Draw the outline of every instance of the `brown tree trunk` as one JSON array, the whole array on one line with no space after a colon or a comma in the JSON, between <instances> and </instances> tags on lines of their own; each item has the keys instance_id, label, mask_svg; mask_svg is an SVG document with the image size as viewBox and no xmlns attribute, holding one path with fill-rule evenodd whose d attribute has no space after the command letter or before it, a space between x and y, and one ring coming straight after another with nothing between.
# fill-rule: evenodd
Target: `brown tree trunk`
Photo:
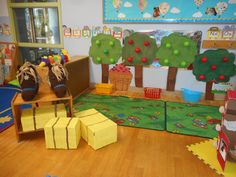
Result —
<instances>
[{"instance_id":1,"label":"brown tree trunk","mask_svg":"<svg viewBox=\"0 0 236 177\"><path fill-rule=\"evenodd\" d=\"M108 83L109 71L109 65L107 64L101 64L102 68L102 83Z\"/></svg>"},{"instance_id":2,"label":"brown tree trunk","mask_svg":"<svg viewBox=\"0 0 236 177\"><path fill-rule=\"evenodd\" d=\"M213 82L211 81L207 82L206 83L205 98L207 100L214 100L214 93L212 93L212 88Z\"/></svg>"},{"instance_id":3,"label":"brown tree trunk","mask_svg":"<svg viewBox=\"0 0 236 177\"><path fill-rule=\"evenodd\" d=\"M176 79L178 68L176 67L169 67L168 72L167 85L166 90L169 91L175 91L175 87Z\"/></svg>"},{"instance_id":4,"label":"brown tree trunk","mask_svg":"<svg viewBox=\"0 0 236 177\"><path fill-rule=\"evenodd\" d=\"M135 86L138 87L143 87L143 66L141 65L136 65L134 66L135 68Z\"/></svg>"}]
</instances>

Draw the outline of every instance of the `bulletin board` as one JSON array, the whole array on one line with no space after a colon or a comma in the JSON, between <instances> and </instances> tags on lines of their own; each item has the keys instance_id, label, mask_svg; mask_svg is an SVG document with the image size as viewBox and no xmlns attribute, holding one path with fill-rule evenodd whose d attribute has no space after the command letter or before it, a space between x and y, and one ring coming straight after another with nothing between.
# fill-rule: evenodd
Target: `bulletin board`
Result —
<instances>
[{"instance_id":1,"label":"bulletin board","mask_svg":"<svg viewBox=\"0 0 236 177\"><path fill-rule=\"evenodd\" d=\"M104 23L236 23L236 0L204 0L165 0L161 1L153 0L103 0L103 17Z\"/></svg>"}]
</instances>

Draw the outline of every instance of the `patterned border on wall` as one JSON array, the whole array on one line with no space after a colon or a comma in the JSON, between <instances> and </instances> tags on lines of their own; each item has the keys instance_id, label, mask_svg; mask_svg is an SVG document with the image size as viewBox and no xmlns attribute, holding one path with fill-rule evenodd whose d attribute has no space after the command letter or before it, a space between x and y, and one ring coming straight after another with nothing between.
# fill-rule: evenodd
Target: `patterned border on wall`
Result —
<instances>
[{"instance_id":1,"label":"patterned border on wall","mask_svg":"<svg viewBox=\"0 0 236 177\"><path fill-rule=\"evenodd\" d=\"M104 23L236 23L236 0L226 0L222 1L216 0L207 1L201 0L191 0L193 1L183 0L176 1L174 0L165 0L161 1L151 0L103 0L103 17Z\"/></svg>"}]
</instances>

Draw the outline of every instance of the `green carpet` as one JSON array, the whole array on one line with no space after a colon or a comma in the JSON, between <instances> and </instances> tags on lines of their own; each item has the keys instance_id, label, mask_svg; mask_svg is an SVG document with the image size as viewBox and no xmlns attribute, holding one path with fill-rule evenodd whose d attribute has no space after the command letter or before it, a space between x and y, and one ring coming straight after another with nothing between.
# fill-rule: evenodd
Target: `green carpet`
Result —
<instances>
[{"instance_id":1,"label":"green carpet","mask_svg":"<svg viewBox=\"0 0 236 177\"><path fill-rule=\"evenodd\" d=\"M221 119L221 115L218 110L219 107L209 106L194 104L167 102L156 100L139 99L117 96L107 96L91 94L84 94L77 98L74 103L74 107L76 111L80 111L92 108L94 108L102 113L110 119L120 125L127 126L149 129L160 130L166 130L174 133L190 135L210 138L217 137L217 132L215 128L216 123L220 123Z\"/></svg>"},{"instance_id":2,"label":"green carpet","mask_svg":"<svg viewBox=\"0 0 236 177\"><path fill-rule=\"evenodd\" d=\"M211 138L216 137L218 133L215 129L216 122L217 123L221 123L221 115L219 112L219 107L211 106L207 106L195 104L185 104L181 103L167 102L166 105L166 117L167 127L166 125L167 131L169 131L175 133L190 135L205 137Z\"/></svg>"},{"instance_id":3,"label":"green carpet","mask_svg":"<svg viewBox=\"0 0 236 177\"><path fill-rule=\"evenodd\" d=\"M74 104L74 108L80 111L92 108L94 108L102 113L110 119L117 123L117 124L126 126L142 128L158 130L165 130L165 102L157 100L151 100L139 99L117 96L107 96L91 94L84 94L75 100Z\"/></svg>"}]
</instances>

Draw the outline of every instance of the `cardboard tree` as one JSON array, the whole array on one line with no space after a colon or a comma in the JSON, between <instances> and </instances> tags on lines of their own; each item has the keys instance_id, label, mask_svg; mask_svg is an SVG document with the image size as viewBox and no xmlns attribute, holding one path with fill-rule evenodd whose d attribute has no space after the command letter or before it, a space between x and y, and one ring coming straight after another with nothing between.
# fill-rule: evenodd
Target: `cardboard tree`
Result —
<instances>
[{"instance_id":1,"label":"cardboard tree","mask_svg":"<svg viewBox=\"0 0 236 177\"><path fill-rule=\"evenodd\" d=\"M233 53L229 53L227 50L223 49L220 49L216 50L208 50L201 54L197 56L193 64L193 73L198 81L206 82L205 99L208 100L212 100L214 99L214 95L212 92L212 87L213 83L225 82L229 82L230 77L236 74L236 66L234 63L235 59L235 55Z\"/></svg>"},{"instance_id":2,"label":"cardboard tree","mask_svg":"<svg viewBox=\"0 0 236 177\"><path fill-rule=\"evenodd\" d=\"M101 64L102 66L102 83L108 83L109 68L109 64L113 64L117 63L121 55L121 51L122 49L121 44L119 40L115 38L110 35L104 34L98 34L98 35L92 38L91 42L92 44L89 51L89 56L94 60L92 61L96 64Z\"/></svg>"},{"instance_id":3,"label":"cardboard tree","mask_svg":"<svg viewBox=\"0 0 236 177\"><path fill-rule=\"evenodd\" d=\"M161 65L164 66L169 66L167 83L167 87L166 90L170 91L174 91L175 89L175 85L178 68L187 68L194 60L197 53L197 43L188 37L182 35L178 33L173 33L168 36L164 37L161 41L161 45L158 49L156 54L156 58L158 58Z\"/></svg>"},{"instance_id":4,"label":"cardboard tree","mask_svg":"<svg viewBox=\"0 0 236 177\"><path fill-rule=\"evenodd\" d=\"M124 62L125 65L134 66L135 66L135 83L136 87L143 87L143 66L145 66L150 65L155 57L155 55L157 48L156 41L147 35L146 34L138 33L134 33L129 36L126 37L124 41L124 45L122 51L122 58Z\"/></svg>"}]
</instances>

